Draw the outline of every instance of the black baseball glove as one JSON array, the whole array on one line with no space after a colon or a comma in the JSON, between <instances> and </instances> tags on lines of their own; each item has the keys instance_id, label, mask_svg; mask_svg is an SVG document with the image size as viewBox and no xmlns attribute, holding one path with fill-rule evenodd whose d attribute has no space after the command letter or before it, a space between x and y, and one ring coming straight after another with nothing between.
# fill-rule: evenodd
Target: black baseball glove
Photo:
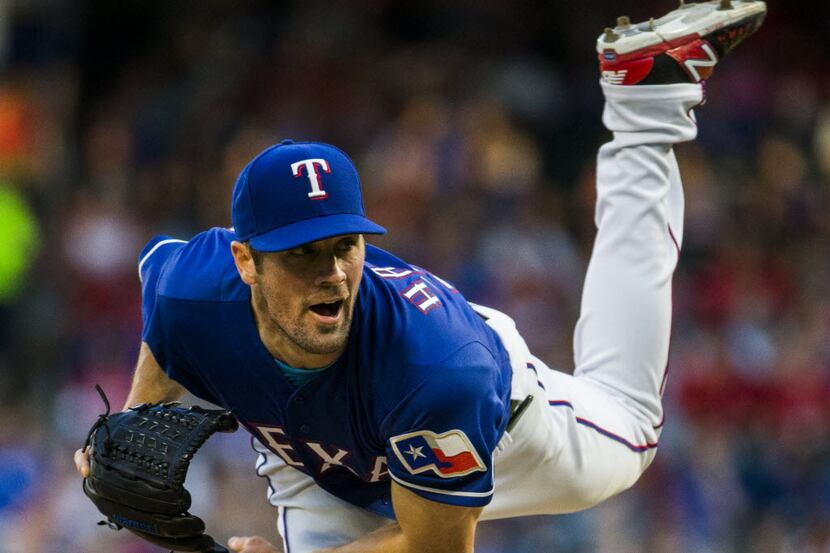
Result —
<instances>
[{"instance_id":1,"label":"black baseball glove","mask_svg":"<svg viewBox=\"0 0 830 553\"><path fill-rule=\"evenodd\" d=\"M100 522L118 530L125 528L152 543L171 550L186 552L228 552L225 548L215 543L212 537L206 534L204 521L188 512L191 505L191 495L183 486L192 456L212 434L218 431L233 433L239 426L229 411L203 409L199 407L183 408L176 403L144 404L110 415L110 406L102 390L96 386L106 405L106 413L101 415L90 431L85 444L90 446L90 472L83 484L84 491L108 521Z\"/></svg>"}]
</instances>

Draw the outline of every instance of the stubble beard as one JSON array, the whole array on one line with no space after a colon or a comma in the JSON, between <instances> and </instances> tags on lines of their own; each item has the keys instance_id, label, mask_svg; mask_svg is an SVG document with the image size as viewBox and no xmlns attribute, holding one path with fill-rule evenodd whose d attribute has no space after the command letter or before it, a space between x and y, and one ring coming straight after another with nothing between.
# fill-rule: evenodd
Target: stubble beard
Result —
<instances>
[{"instance_id":1,"label":"stubble beard","mask_svg":"<svg viewBox=\"0 0 830 553\"><path fill-rule=\"evenodd\" d=\"M320 327L313 323L306 322L304 311L290 326L279 322L279 315L269 315L272 328L276 330L278 334L286 338L298 348L307 353L319 355L331 354L343 350L348 340L352 317L352 304L347 312L343 312L343 321L335 327L326 326Z\"/></svg>"}]
</instances>

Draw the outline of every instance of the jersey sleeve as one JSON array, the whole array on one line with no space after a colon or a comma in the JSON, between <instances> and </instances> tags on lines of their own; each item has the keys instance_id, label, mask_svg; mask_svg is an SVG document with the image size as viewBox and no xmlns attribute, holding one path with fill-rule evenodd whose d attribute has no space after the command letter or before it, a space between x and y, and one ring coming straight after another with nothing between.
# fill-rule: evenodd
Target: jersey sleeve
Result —
<instances>
[{"instance_id":1,"label":"jersey sleeve","mask_svg":"<svg viewBox=\"0 0 830 553\"><path fill-rule=\"evenodd\" d=\"M460 349L429 372L429 376L388 414L381 429L387 440L387 458L389 474L393 480L421 496L432 501L468 507L482 507L490 502L494 489L493 453L506 425L508 407L499 393L499 373L496 361L489 351L480 343L471 343Z\"/></svg>"},{"instance_id":2,"label":"jersey sleeve","mask_svg":"<svg viewBox=\"0 0 830 553\"><path fill-rule=\"evenodd\" d=\"M139 255L138 262L138 270L142 293L142 341L148 344L158 362L162 367L166 366L162 344L162 326L156 308L158 297L158 287L161 274L171 255L185 244L185 241L174 239L163 235L155 237L148 242Z\"/></svg>"}]
</instances>

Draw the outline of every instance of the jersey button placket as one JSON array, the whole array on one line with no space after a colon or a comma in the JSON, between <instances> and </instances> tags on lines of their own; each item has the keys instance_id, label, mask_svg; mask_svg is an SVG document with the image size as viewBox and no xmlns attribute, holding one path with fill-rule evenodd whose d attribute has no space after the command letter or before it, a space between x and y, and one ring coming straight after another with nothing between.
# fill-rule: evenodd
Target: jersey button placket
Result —
<instances>
[{"instance_id":1,"label":"jersey button placket","mask_svg":"<svg viewBox=\"0 0 830 553\"><path fill-rule=\"evenodd\" d=\"M291 411L293 416L299 418L299 420L303 420L302 407L305 403L305 396L302 394L297 394L290 400L294 407ZM301 424L298 429L301 434L309 434L310 427L306 424Z\"/></svg>"}]
</instances>

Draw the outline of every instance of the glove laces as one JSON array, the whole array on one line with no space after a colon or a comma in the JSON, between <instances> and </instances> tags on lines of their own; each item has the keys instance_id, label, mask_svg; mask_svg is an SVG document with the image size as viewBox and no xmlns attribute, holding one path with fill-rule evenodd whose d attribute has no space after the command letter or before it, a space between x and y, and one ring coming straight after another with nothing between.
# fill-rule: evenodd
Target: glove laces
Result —
<instances>
[{"instance_id":1,"label":"glove laces","mask_svg":"<svg viewBox=\"0 0 830 553\"><path fill-rule=\"evenodd\" d=\"M83 448L85 448L90 445L92 436L96 430L102 426L107 430L107 438L109 441L109 428L104 425L111 411L111 407L106 395L100 385L96 383L95 388L102 399L106 409L105 413L98 416L97 420L89 431L85 440Z\"/></svg>"}]
</instances>

